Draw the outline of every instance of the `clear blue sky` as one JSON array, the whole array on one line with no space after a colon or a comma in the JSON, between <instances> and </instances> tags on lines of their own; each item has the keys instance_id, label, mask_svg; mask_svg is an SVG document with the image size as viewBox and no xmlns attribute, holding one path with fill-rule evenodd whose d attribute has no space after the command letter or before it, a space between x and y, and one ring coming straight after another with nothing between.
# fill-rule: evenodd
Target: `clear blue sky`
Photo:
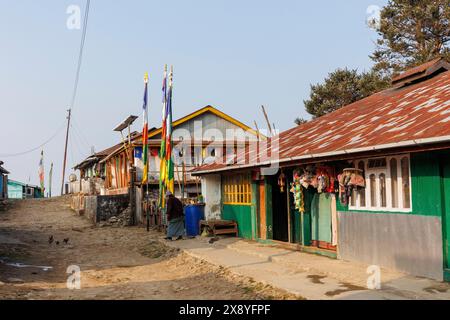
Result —
<instances>
[{"instance_id":1,"label":"clear blue sky","mask_svg":"<svg viewBox=\"0 0 450 320\"><path fill-rule=\"evenodd\" d=\"M136 0L126 1L92 0L85 52L77 100L74 110L75 130L69 148L69 168L89 154L91 144L98 151L117 142L119 137L111 129L129 114L141 115L144 71L150 72L150 124L158 127L160 123L162 69L165 63L175 65L174 117L178 118L203 106L210 104L252 126L255 119L261 128L265 122L259 108L262 103L266 106L272 122L282 131L292 127L297 116L307 117L302 100L308 97L310 83L320 82L328 73L339 67L369 69L372 64L368 56L373 50L377 34L365 25L368 5L385 5L385 0L306 1L292 0L192 0L152 1ZM66 29L67 7L72 4L80 5L84 10L85 1L19 0L0 0L0 136L0 154L18 153L38 145L51 136L64 122L72 91L81 31ZM10 178L38 184L38 151L19 157L0 157L11 172ZM55 193L59 193L61 178L64 134L61 130L56 138L44 147L46 172L52 160L55 164L53 184ZM141 130L141 118L133 129Z\"/></svg>"}]
</instances>

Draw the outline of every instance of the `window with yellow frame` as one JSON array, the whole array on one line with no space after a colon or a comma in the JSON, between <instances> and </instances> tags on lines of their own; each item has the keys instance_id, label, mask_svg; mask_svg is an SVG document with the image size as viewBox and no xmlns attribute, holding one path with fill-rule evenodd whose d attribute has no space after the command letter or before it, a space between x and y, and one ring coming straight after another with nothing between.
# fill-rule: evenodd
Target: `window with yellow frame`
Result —
<instances>
[{"instance_id":1,"label":"window with yellow frame","mask_svg":"<svg viewBox=\"0 0 450 320\"><path fill-rule=\"evenodd\" d=\"M230 175L223 176L222 180L223 200L223 204L240 205L251 205L252 198L251 189L251 182L249 174L234 174Z\"/></svg>"}]
</instances>

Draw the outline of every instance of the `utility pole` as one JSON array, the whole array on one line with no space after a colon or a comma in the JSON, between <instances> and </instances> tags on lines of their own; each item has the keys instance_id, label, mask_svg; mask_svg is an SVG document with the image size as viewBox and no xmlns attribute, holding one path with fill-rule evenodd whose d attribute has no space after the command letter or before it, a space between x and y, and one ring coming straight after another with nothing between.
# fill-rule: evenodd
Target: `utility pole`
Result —
<instances>
[{"instance_id":1,"label":"utility pole","mask_svg":"<svg viewBox=\"0 0 450 320\"><path fill-rule=\"evenodd\" d=\"M67 120L67 127L65 143L64 155L63 166L62 178L61 191L61 195L63 195L64 191L65 173L66 168L67 152L68 144L69 132L71 116L71 109L69 106Z\"/></svg>"}]
</instances>

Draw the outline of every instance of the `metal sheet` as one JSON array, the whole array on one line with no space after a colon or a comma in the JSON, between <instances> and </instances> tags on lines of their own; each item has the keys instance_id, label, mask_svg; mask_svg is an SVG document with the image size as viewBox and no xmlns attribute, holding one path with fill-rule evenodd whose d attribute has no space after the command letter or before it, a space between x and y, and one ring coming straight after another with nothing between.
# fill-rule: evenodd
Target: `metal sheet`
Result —
<instances>
[{"instance_id":1,"label":"metal sheet","mask_svg":"<svg viewBox=\"0 0 450 320\"><path fill-rule=\"evenodd\" d=\"M260 147L259 153L248 151L246 156L247 162L251 167L261 165L266 154L273 152L279 152L278 159L270 160L287 161L301 157L314 157L314 155L329 155L341 153L355 152L374 149L379 146L383 149L413 142L418 142L450 137L450 71L446 71L419 83L400 88L392 88L375 94L316 119L283 132L278 137L279 147L269 147L270 152L264 147ZM213 164L200 167L196 171L203 172L214 170L235 169L237 166L228 166L221 164Z\"/></svg>"},{"instance_id":2,"label":"metal sheet","mask_svg":"<svg viewBox=\"0 0 450 320\"><path fill-rule=\"evenodd\" d=\"M407 214L378 214L347 212L339 212L338 258L345 260L364 262L370 265L377 265L408 273L417 276L421 276L439 280L443 279L443 264L441 219L437 217L423 216Z\"/></svg>"}]
</instances>

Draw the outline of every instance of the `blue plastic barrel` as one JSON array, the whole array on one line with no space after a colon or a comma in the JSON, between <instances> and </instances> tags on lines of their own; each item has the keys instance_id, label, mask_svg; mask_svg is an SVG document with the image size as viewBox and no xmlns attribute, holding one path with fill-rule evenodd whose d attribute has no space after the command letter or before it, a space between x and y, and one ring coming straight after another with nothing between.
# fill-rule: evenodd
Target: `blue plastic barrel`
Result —
<instances>
[{"instance_id":1,"label":"blue plastic barrel","mask_svg":"<svg viewBox=\"0 0 450 320\"><path fill-rule=\"evenodd\" d=\"M185 207L185 214L186 232L187 236L195 236L199 235L199 224L200 220L204 220L205 218L204 210L205 206L204 204L195 204L193 205L189 205Z\"/></svg>"}]
</instances>

